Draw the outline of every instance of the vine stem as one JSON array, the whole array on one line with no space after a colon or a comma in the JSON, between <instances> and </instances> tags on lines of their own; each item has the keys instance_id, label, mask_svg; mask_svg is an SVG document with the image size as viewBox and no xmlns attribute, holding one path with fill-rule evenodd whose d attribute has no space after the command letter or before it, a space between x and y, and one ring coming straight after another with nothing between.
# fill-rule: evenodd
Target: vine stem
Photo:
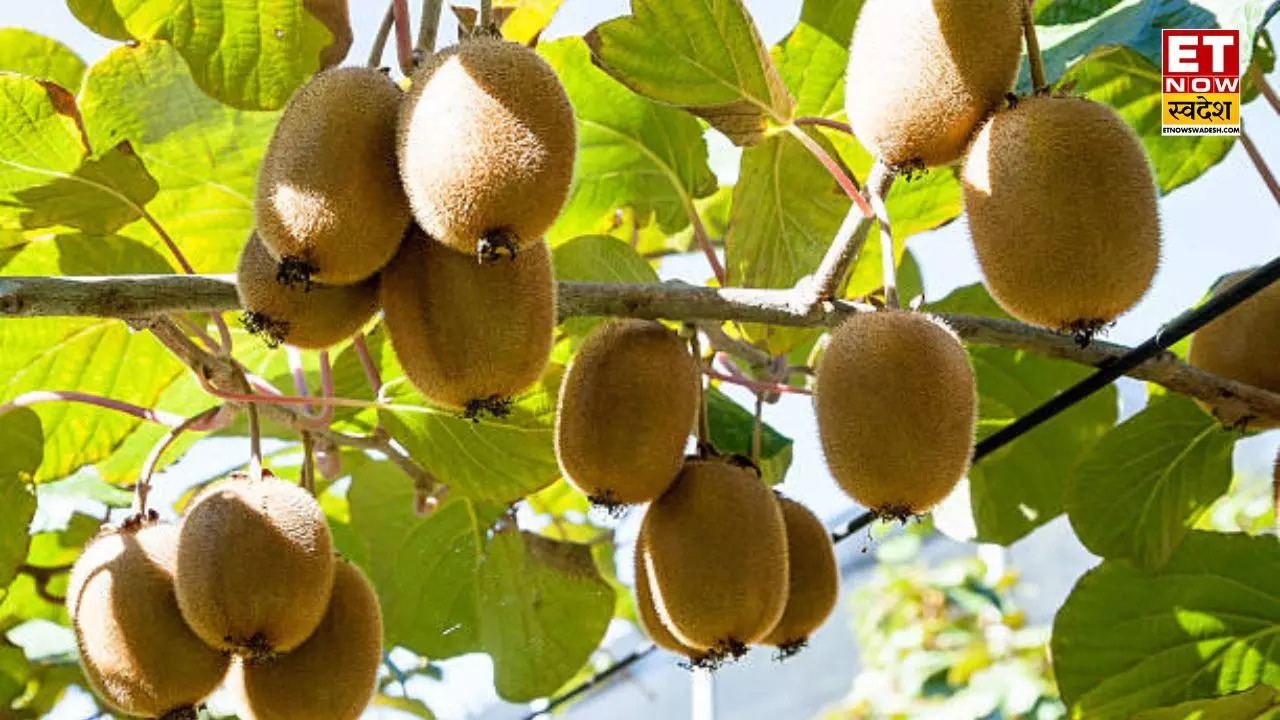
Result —
<instances>
[{"instance_id":1,"label":"vine stem","mask_svg":"<svg viewBox=\"0 0 1280 720\"><path fill-rule=\"evenodd\" d=\"M725 269L719 260L703 223L692 203L688 203L687 211L695 239L706 257L718 284L723 287L727 285L727 277Z\"/></svg>"},{"instance_id":2,"label":"vine stem","mask_svg":"<svg viewBox=\"0 0 1280 720\"><path fill-rule=\"evenodd\" d=\"M479 28L487 30L493 25L493 5L492 0L479 0Z\"/></svg>"},{"instance_id":3,"label":"vine stem","mask_svg":"<svg viewBox=\"0 0 1280 720\"><path fill-rule=\"evenodd\" d=\"M1280 114L1280 97L1267 81L1264 75L1257 65L1251 64L1247 71L1250 77L1271 106L1274 112Z\"/></svg>"},{"instance_id":4,"label":"vine stem","mask_svg":"<svg viewBox=\"0 0 1280 720\"><path fill-rule=\"evenodd\" d=\"M799 126L815 126L824 127L836 130L851 136L853 136L854 132L850 124L828 118L816 116L804 116L793 119L793 124Z\"/></svg>"},{"instance_id":5,"label":"vine stem","mask_svg":"<svg viewBox=\"0 0 1280 720\"><path fill-rule=\"evenodd\" d=\"M141 407L130 403L87 393L75 391L32 391L21 395L5 403L0 406L0 416L13 409L32 406L39 403L60 401L86 404L120 412L147 421L171 428L181 427L187 421L182 416L164 411Z\"/></svg>"},{"instance_id":6,"label":"vine stem","mask_svg":"<svg viewBox=\"0 0 1280 720\"><path fill-rule=\"evenodd\" d=\"M762 450L763 414L763 407L765 394L762 392L755 392L754 418L751 447L751 456L752 462L758 466L761 460Z\"/></svg>"},{"instance_id":7,"label":"vine stem","mask_svg":"<svg viewBox=\"0 0 1280 720\"><path fill-rule=\"evenodd\" d=\"M367 67L374 68L380 67L388 40L395 22L395 0L392 0L387 9L376 33L367 63Z\"/></svg>"},{"instance_id":8,"label":"vine stem","mask_svg":"<svg viewBox=\"0 0 1280 720\"><path fill-rule=\"evenodd\" d=\"M232 414L227 412L228 405L216 405L186 419L176 426L169 429L152 448L145 460L139 475L139 480L135 487L135 502L139 515L146 516L148 508L147 503L152 484L152 478L165 451L186 431L203 431L215 429L220 424L223 428L230 423Z\"/></svg>"},{"instance_id":9,"label":"vine stem","mask_svg":"<svg viewBox=\"0 0 1280 720\"><path fill-rule=\"evenodd\" d=\"M711 447L710 440L707 393L708 389L706 383L699 381L699 405L697 423L697 437L700 448L707 448ZM685 329L689 336L689 343L691 355L704 373L709 371L702 356L701 347L697 326L692 324L686 324Z\"/></svg>"},{"instance_id":10,"label":"vine stem","mask_svg":"<svg viewBox=\"0 0 1280 720\"><path fill-rule=\"evenodd\" d=\"M393 0L392 5L394 13L394 28L396 41L397 57L401 72L408 77L413 74L415 67L413 55L413 45L411 29L411 22L408 5L408 0Z\"/></svg>"},{"instance_id":11,"label":"vine stem","mask_svg":"<svg viewBox=\"0 0 1280 720\"><path fill-rule=\"evenodd\" d=\"M424 59L432 54L435 50L441 14L444 6L443 0L423 0L422 13L420 20L416 49L420 57Z\"/></svg>"},{"instance_id":12,"label":"vine stem","mask_svg":"<svg viewBox=\"0 0 1280 720\"><path fill-rule=\"evenodd\" d=\"M890 308L896 309L900 308L896 282L896 256L889 215L884 199L875 185L868 184L867 188L870 203L874 211L880 232L880 239L882 262L882 280L885 304ZM884 167L887 173L887 167L877 160L876 167Z\"/></svg>"},{"instance_id":13,"label":"vine stem","mask_svg":"<svg viewBox=\"0 0 1280 720\"><path fill-rule=\"evenodd\" d=\"M373 393L374 397L378 397L382 387L382 382L379 370L370 353L364 333L359 333L353 339L353 346L366 377Z\"/></svg>"},{"instance_id":14,"label":"vine stem","mask_svg":"<svg viewBox=\"0 0 1280 720\"><path fill-rule=\"evenodd\" d=\"M285 352L294 385L296 395L307 399L310 395L306 380L305 371L302 366L301 354L295 347L285 345ZM307 404L303 410L308 413L315 413L315 405Z\"/></svg>"},{"instance_id":15,"label":"vine stem","mask_svg":"<svg viewBox=\"0 0 1280 720\"><path fill-rule=\"evenodd\" d=\"M743 387L758 393L766 393L773 392L790 394L809 395L813 394L811 390L782 384L754 380L735 373L722 373L711 368L704 368L704 374L710 378Z\"/></svg>"},{"instance_id":16,"label":"vine stem","mask_svg":"<svg viewBox=\"0 0 1280 720\"><path fill-rule=\"evenodd\" d=\"M1277 180L1249 135L1242 128L1239 139L1247 154L1276 202L1280 205L1280 184Z\"/></svg>"},{"instance_id":17,"label":"vine stem","mask_svg":"<svg viewBox=\"0 0 1280 720\"><path fill-rule=\"evenodd\" d=\"M1037 93L1047 89L1046 77L1038 39L1035 28L1031 4L1023 3L1023 22L1025 41L1033 90Z\"/></svg>"},{"instance_id":18,"label":"vine stem","mask_svg":"<svg viewBox=\"0 0 1280 720\"><path fill-rule=\"evenodd\" d=\"M797 289L809 292L809 305L816 307L824 300L835 297L850 267L856 262L871 226L870 218L875 216L874 212L863 216L858 207L852 206L846 215L832 242L814 274L799 284ZM870 170L866 184L868 196L886 197L896 176L884 162L877 160Z\"/></svg>"},{"instance_id":19,"label":"vine stem","mask_svg":"<svg viewBox=\"0 0 1280 720\"><path fill-rule=\"evenodd\" d=\"M303 454L300 472L300 486L307 491L314 497L316 493L314 456L314 440L310 432L303 430L300 434Z\"/></svg>"},{"instance_id":20,"label":"vine stem","mask_svg":"<svg viewBox=\"0 0 1280 720\"><path fill-rule=\"evenodd\" d=\"M824 167L854 204L860 210L864 217L871 217L873 212L854 180L849 176L835 159L801 128L792 123L786 126L787 132L800 142Z\"/></svg>"},{"instance_id":21,"label":"vine stem","mask_svg":"<svg viewBox=\"0 0 1280 720\"><path fill-rule=\"evenodd\" d=\"M248 416L249 424L250 457L249 468L249 477L254 480L261 480L263 476L263 466L261 446L261 431L258 410L255 404L245 405Z\"/></svg>"}]
</instances>

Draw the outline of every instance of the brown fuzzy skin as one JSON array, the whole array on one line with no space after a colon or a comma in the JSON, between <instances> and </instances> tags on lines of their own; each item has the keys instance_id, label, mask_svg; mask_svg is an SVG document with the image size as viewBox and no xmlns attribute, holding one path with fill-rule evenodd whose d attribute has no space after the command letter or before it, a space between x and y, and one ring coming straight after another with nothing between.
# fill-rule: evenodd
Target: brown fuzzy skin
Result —
<instances>
[{"instance_id":1,"label":"brown fuzzy skin","mask_svg":"<svg viewBox=\"0 0 1280 720\"><path fill-rule=\"evenodd\" d=\"M802 504L781 496L779 500L786 526L789 568L789 590L786 608L782 618L762 641L765 644L786 648L800 645L825 622L835 608L839 592L839 573L830 534L817 516Z\"/></svg>"},{"instance_id":2,"label":"brown fuzzy skin","mask_svg":"<svg viewBox=\"0 0 1280 720\"><path fill-rule=\"evenodd\" d=\"M638 539L635 546L634 565L634 597L637 616L643 629L657 646L684 656L696 661L704 652L685 645L679 641L661 619L656 608L649 584L646 566L646 551L642 542Z\"/></svg>"},{"instance_id":3,"label":"brown fuzzy skin","mask_svg":"<svg viewBox=\"0 0 1280 720\"><path fill-rule=\"evenodd\" d=\"M852 39L846 75L845 108L857 138L869 150L894 168L948 165L959 158L983 118L1000 106L1015 80L1022 46L1020 0L868 0L860 12Z\"/></svg>"},{"instance_id":4,"label":"brown fuzzy skin","mask_svg":"<svg viewBox=\"0 0 1280 720\"><path fill-rule=\"evenodd\" d=\"M178 527L154 523L148 526L103 533L86 547L72 569L67 594L67 608L73 622L82 667L96 694L115 710L139 717L158 718L169 712L194 707L218 687L228 668L229 658L201 641L184 623L174 592L174 574Z\"/></svg>"},{"instance_id":5,"label":"brown fuzzy skin","mask_svg":"<svg viewBox=\"0 0 1280 720\"><path fill-rule=\"evenodd\" d=\"M1194 333L1188 358L1190 364L1206 371L1274 392L1280 392L1280 283L1274 283ZM1274 423L1261 423L1254 419L1200 404L1228 425L1244 424L1250 429L1264 429L1277 427ZM1248 270L1230 275L1215 291L1216 295L1247 276Z\"/></svg>"},{"instance_id":6,"label":"brown fuzzy skin","mask_svg":"<svg viewBox=\"0 0 1280 720\"><path fill-rule=\"evenodd\" d=\"M368 705L376 688L377 676L382 659L383 631L380 606L374 589L356 565L340 560L335 569L333 590L327 611L320 625L306 642L291 652L267 663L247 663L243 670L243 694L251 716L257 720L292 720L296 718L323 718L327 720L356 720Z\"/></svg>"},{"instance_id":7,"label":"brown fuzzy skin","mask_svg":"<svg viewBox=\"0 0 1280 720\"><path fill-rule=\"evenodd\" d=\"M214 648L260 659L298 647L321 623L333 584L334 566L333 545L327 521L318 503L309 493L292 483L269 477L261 480L229 479L208 488L193 501L182 524L177 557L176 588L179 605L190 628Z\"/></svg>"},{"instance_id":8,"label":"brown fuzzy skin","mask_svg":"<svg viewBox=\"0 0 1280 720\"><path fill-rule=\"evenodd\" d=\"M378 279L376 275L357 284L329 286L315 284L307 291L301 284L283 285L276 281L277 265L256 233L250 237L242 251L237 270L237 292L248 324L270 344L286 343L303 349L324 349L349 339L365 325L378 310Z\"/></svg>"},{"instance_id":9,"label":"brown fuzzy skin","mask_svg":"<svg viewBox=\"0 0 1280 720\"><path fill-rule=\"evenodd\" d=\"M647 550L645 566L654 604L662 621L680 643L696 650L737 654L743 646L757 643L778 623L786 607L788 580L787 538L782 511L772 492L752 470L718 459L687 461L672 487L647 509L640 531L641 541Z\"/></svg>"},{"instance_id":10,"label":"brown fuzzy skin","mask_svg":"<svg viewBox=\"0 0 1280 720\"><path fill-rule=\"evenodd\" d=\"M818 366L815 402L819 433L827 462L836 481L856 502L886 517L902 517L928 511L948 494L968 469L975 432L977 397L974 374L964 348L954 334L927 316L902 310L854 314L834 330Z\"/></svg>"},{"instance_id":11,"label":"brown fuzzy skin","mask_svg":"<svg viewBox=\"0 0 1280 720\"><path fill-rule=\"evenodd\" d=\"M672 484L683 463L684 450L698 410L701 371L682 339L658 322L625 319L600 326L587 338L568 368L561 386L555 430L556 454L565 479L590 498L609 503L637 504L655 500Z\"/></svg>"},{"instance_id":12,"label":"brown fuzzy skin","mask_svg":"<svg viewBox=\"0 0 1280 720\"><path fill-rule=\"evenodd\" d=\"M1150 287L1159 261L1160 241L1157 193L1145 153L1134 131L1109 107L1080 98L1034 97L1020 101L1016 108L996 114L979 134L969 152L963 170L964 203L975 248L989 290L1002 307L1019 320L1055 330L1087 329L1107 324L1139 301Z\"/></svg>"},{"instance_id":13,"label":"brown fuzzy skin","mask_svg":"<svg viewBox=\"0 0 1280 720\"><path fill-rule=\"evenodd\" d=\"M408 100L404 103L398 126L398 153L402 181L417 221L431 237L473 256L481 239L492 233L503 235L519 248L539 242L567 199L577 143L574 113L564 89L551 67L528 47L494 38L475 38L438 52L415 76Z\"/></svg>"},{"instance_id":14,"label":"brown fuzzy skin","mask_svg":"<svg viewBox=\"0 0 1280 720\"><path fill-rule=\"evenodd\" d=\"M459 253L414 231L407 235L397 256L383 273L380 292L385 324L394 350L408 378L422 394L436 404L462 410L474 401L511 398L537 381L548 363L556 318L550 254L544 242L534 243L510 262L482 265L474 257Z\"/></svg>"},{"instance_id":15,"label":"brown fuzzy skin","mask_svg":"<svg viewBox=\"0 0 1280 720\"><path fill-rule=\"evenodd\" d=\"M404 94L387 75L376 69L355 67L327 70L316 75L294 95L280 119L260 167L254 207L255 226L275 259L293 258L314 266L313 280L334 285L355 284L377 273L394 255L410 218L410 211L399 182L395 151L395 123Z\"/></svg>"}]
</instances>

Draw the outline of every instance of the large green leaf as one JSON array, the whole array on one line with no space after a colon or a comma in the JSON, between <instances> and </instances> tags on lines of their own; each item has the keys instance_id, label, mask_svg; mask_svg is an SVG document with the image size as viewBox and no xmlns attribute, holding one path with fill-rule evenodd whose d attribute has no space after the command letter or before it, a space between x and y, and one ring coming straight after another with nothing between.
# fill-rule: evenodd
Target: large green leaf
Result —
<instances>
[{"instance_id":1,"label":"large green leaf","mask_svg":"<svg viewBox=\"0 0 1280 720\"><path fill-rule=\"evenodd\" d=\"M91 30L109 39L124 41L133 40L120 15L116 10L111 0L66 0L70 10L79 21Z\"/></svg>"},{"instance_id":2,"label":"large green leaf","mask_svg":"<svg viewBox=\"0 0 1280 720\"><path fill-rule=\"evenodd\" d=\"M1280 691L1273 687L1260 684L1246 691L1210 699L1189 701L1170 707L1144 711L1134 716L1134 720L1275 720L1280 717Z\"/></svg>"},{"instance_id":3,"label":"large green leaf","mask_svg":"<svg viewBox=\"0 0 1280 720\"><path fill-rule=\"evenodd\" d=\"M303 0L279 0L247 3L234 0L98 0L98 12L106 28L119 18L129 35L139 40L163 40L172 43L190 66L196 83L206 92L226 104L243 109L268 110L282 108L296 88L321 67L321 56L333 43L350 45L350 26L345 14L336 12L338 5L331 0L316 3L345 38L339 38L314 13L305 11ZM347 47L341 47L334 55L340 60Z\"/></svg>"},{"instance_id":4,"label":"large green leaf","mask_svg":"<svg viewBox=\"0 0 1280 720\"><path fill-rule=\"evenodd\" d=\"M771 50L780 75L795 98L795 114L799 116L844 117L844 78L853 28L864 0L804 0L798 24L784 40Z\"/></svg>"},{"instance_id":5,"label":"large green leaf","mask_svg":"<svg viewBox=\"0 0 1280 720\"><path fill-rule=\"evenodd\" d=\"M0 28L0 71L18 73L50 81L74 93L78 91L87 65L77 54L64 44L53 39L22 28Z\"/></svg>"},{"instance_id":6,"label":"large green leaf","mask_svg":"<svg viewBox=\"0 0 1280 720\"><path fill-rule=\"evenodd\" d=\"M614 590L597 570L589 545L557 541L509 529L497 532L486 547L480 573L481 633L486 651L494 660L495 688L501 697L512 702L525 702L551 694L583 666L602 639L615 609Z\"/></svg>"},{"instance_id":7,"label":"large green leaf","mask_svg":"<svg viewBox=\"0 0 1280 720\"><path fill-rule=\"evenodd\" d=\"M1067 482L1065 502L1071 523L1081 541L1095 554L1108 558L1127 559L1144 568L1155 569L1165 562L1211 504L1229 489L1232 475L1231 454L1237 437L1186 397L1170 394L1154 399L1148 407L1112 430L1084 456Z\"/></svg>"},{"instance_id":8,"label":"large green leaf","mask_svg":"<svg viewBox=\"0 0 1280 720\"><path fill-rule=\"evenodd\" d=\"M1096 51L1070 69L1063 77L1063 83L1075 83L1075 91L1113 107L1138 133L1154 168L1159 187L1166 193L1195 179L1224 158L1235 142L1235 138L1227 136L1175 137L1162 137L1160 67L1133 50L1122 47L1107 47Z\"/></svg>"},{"instance_id":9,"label":"large green leaf","mask_svg":"<svg viewBox=\"0 0 1280 720\"><path fill-rule=\"evenodd\" d=\"M16 409L0 415L0 437L5 437L5 449L0 458L0 589L10 583L27 556L30 539L28 529L36 509L36 498L31 489L30 483L43 458L43 444L42 431L39 417L30 409Z\"/></svg>"},{"instance_id":10,"label":"large green leaf","mask_svg":"<svg viewBox=\"0 0 1280 720\"><path fill-rule=\"evenodd\" d=\"M1104 720L1132 717L1138 711L1245 690L1261 683L1276 686L1280 678L1280 548L1275 537L1192 532L1159 571L1145 572L1122 561L1109 560L1080 579L1056 617L1052 637L1052 653L1057 684L1073 716Z\"/></svg>"},{"instance_id":11,"label":"large green leaf","mask_svg":"<svg viewBox=\"0 0 1280 720\"><path fill-rule=\"evenodd\" d=\"M16 204L5 196L15 191L40 185L53 178L70 175L79 166L87 151L78 127L79 116L72 96L59 86L27 76L0 72L0 206Z\"/></svg>"},{"instance_id":12,"label":"large green leaf","mask_svg":"<svg viewBox=\"0 0 1280 720\"><path fill-rule=\"evenodd\" d=\"M1112 385L976 463L968 474L968 507L957 511L971 520L976 539L1008 545L1062 513L1064 485L1072 467L1115 423L1118 397ZM972 346L967 349L976 374L979 394L979 438L993 434L1089 374L1088 369L1072 363L1008 349ZM981 285L963 287L929 308L934 311L1004 316ZM955 533L949 522L942 523L949 533Z\"/></svg>"},{"instance_id":13,"label":"large green leaf","mask_svg":"<svg viewBox=\"0 0 1280 720\"><path fill-rule=\"evenodd\" d=\"M721 452L739 454L751 458L752 442L755 421L754 414L735 402L718 389L711 389L706 400L711 443ZM793 440L780 433L768 423L763 423L761 438L761 454L757 463L766 482L772 484L782 483L792 462L793 450Z\"/></svg>"},{"instance_id":14,"label":"large green leaf","mask_svg":"<svg viewBox=\"0 0 1280 720\"><path fill-rule=\"evenodd\" d=\"M252 201L257 168L279 114L235 111L204 95L192 80L188 67L168 43L153 42L134 47L119 47L90 68L80 102L94 148L113 147L127 139L161 188L147 208L201 272L233 272L239 251L252 226ZM152 230L134 225L121 232L156 243Z\"/></svg>"},{"instance_id":15,"label":"large green leaf","mask_svg":"<svg viewBox=\"0 0 1280 720\"><path fill-rule=\"evenodd\" d=\"M547 233L553 244L572 237L606 230L612 223L615 210L629 207L647 218L650 214L667 235L688 227L694 199L708 196L716 190L716 180L707 163L707 151L698 120L672 108L662 106L627 90L591 64L589 51L580 39L568 38L538 46L540 54L555 68L574 106L578 131L578 148L574 181L568 201L555 226Z\"/></svg>"},{"instance_id":16,"label":"large green leaf","mask_svg":"<svg viewBox=\"0 0 1280 720\"><path fill-rule=\"evenodd\" d=\"M750 146L761 141L768 123L784 124L791 119L793 102L761 40L758 31L741 0L631 0L632 15L614 19L597 26L585 38L591 47L593 61L616 79L641 94L666 104L682 107L702 117L737 144Z\"/></svg>"},{"instance_id":17,"label":"large green leaf","mask_svg":"<svg viewBox=\"0 0 1280 720\"><path fill-rule=\"evenodd\" d=\"M44 184L19 191L12 194L22 211L19 221L24 229L64 226L99 234L112 233L141 218L146 204L155 196L159 186L127 143L122 143L100 157L92 159L87 158L72 173L59 173Z\"/></svg>"}]
</instances>

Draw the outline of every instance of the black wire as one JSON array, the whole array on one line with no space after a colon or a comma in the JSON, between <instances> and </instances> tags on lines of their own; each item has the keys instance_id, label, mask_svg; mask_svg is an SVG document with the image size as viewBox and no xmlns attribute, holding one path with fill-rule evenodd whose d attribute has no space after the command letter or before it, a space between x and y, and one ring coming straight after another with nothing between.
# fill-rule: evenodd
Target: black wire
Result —
<instances>
[{"instance_id":1,"label":"black wire","mask_svg":"<svg viewBox=\"0 0 1280 720\"><path fill-rule=\"evenodd\" d=\"M1171 346L1280 279L1280 258L1279 256L1213 297L1197 308L1188 311L1164 326L1152 337L1119 357L1100 363L1099 370L975 445L973 459L975 463L1107 386L1134 368L1164 352ZM544 709L527 715L523 720L531 720L550 712L611 676L624 667L631 665L657 649L651 645L607 668L565 694L552 699ZM872 523L877 518L873 512L863 512L831 534L833 543L838 544Z\"/></svg>"}]
</instances>

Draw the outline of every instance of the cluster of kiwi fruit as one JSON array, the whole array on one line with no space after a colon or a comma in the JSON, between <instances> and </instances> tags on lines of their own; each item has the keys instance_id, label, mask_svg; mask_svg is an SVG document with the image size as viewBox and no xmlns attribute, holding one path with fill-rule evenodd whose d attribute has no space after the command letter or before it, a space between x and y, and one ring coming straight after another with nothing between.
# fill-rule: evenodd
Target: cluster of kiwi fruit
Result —
<instances>
[{"instance_id":1,"label":"cluster of kiwi fruit","mask_svg":"<svg viewBox=\"0 0 1280 720\"><path fill-rule=\"evenodd\" d=\"M570 364L562 382L555 431L555 449L564 478L596 504L613 509L648 502L635 550L635 599L641 623L657 645L685 656L693 666L710 667L742 654L752 644L774 645L785 655L798 650L833 610L838 592L838 576L831 539L816 516L797 502L775 497L749 459L722 455L703 445L695 456L684 455L701 403L701 370L681 338L658 322L621 319L601 325L588 336Z\"/></svg>"},{"instance_id":2,"label":"cluster of kiwi fruit","mask_svg":"<svg viewBox=\"0 0 1280 720\"><path fill-rule=\"evenodd\" d=\"M255 480L239 474L205 489L190 504L179 525L160 521L154 513L136 516L91 541L72 569L67 599L85 674L99 696L116 710L138 717L176 720L197 717L197 708L223 681L234 659L240 661L239 689L252 716L261 720L309 717L342 720L355 720L371 700L381 660L382 634L380 603L360 569L335 555L327 521L318 503L307 491L269 474Z\"/></svg>"},{"instance_id":3,"label":"cluster of kiwi fruit","mask_svg":"<svg viewBox=\"0 0 1280 720\"><path fill-rule=\"evenodd\" d=\"M381 308L391 344L409 380L432 402L476 417L486 410L503 415L513 395L533 384L546 368L555 320L555 295L549 252L542 236L562 209L572 177L576 140L575 118L567 96L552 68L528 47L479 33L432 55L413 75L406 93L383 71L372 68L337 68L320 72L296 93L283 113L260 167L254 205L255 229L241 252L237 281L246 327L272 343L321 350L351 337Z\"/></svg>"},{"instance_id":4,"label":"cluster of kiwi fruit","mask_svg":"<svg viewBox=\"0 0 1280 720\"><path fill-rule=\"evenodd\" d=\"M858 140L894 170L908 172L963 162L960 175L970 232L987 286L998 303L1014 317L1034 325L1075 334L1081 344L1139 301L1150 288L1160 257L1160 234L1156 191L1149 163L1137 135L1112 109L1089 100L1039 89L1029 98L1010 95L1019 65L1026 0L868 0L862 8L851 42L846 81L846 110Z\"/></svg>"}]
</instances>

